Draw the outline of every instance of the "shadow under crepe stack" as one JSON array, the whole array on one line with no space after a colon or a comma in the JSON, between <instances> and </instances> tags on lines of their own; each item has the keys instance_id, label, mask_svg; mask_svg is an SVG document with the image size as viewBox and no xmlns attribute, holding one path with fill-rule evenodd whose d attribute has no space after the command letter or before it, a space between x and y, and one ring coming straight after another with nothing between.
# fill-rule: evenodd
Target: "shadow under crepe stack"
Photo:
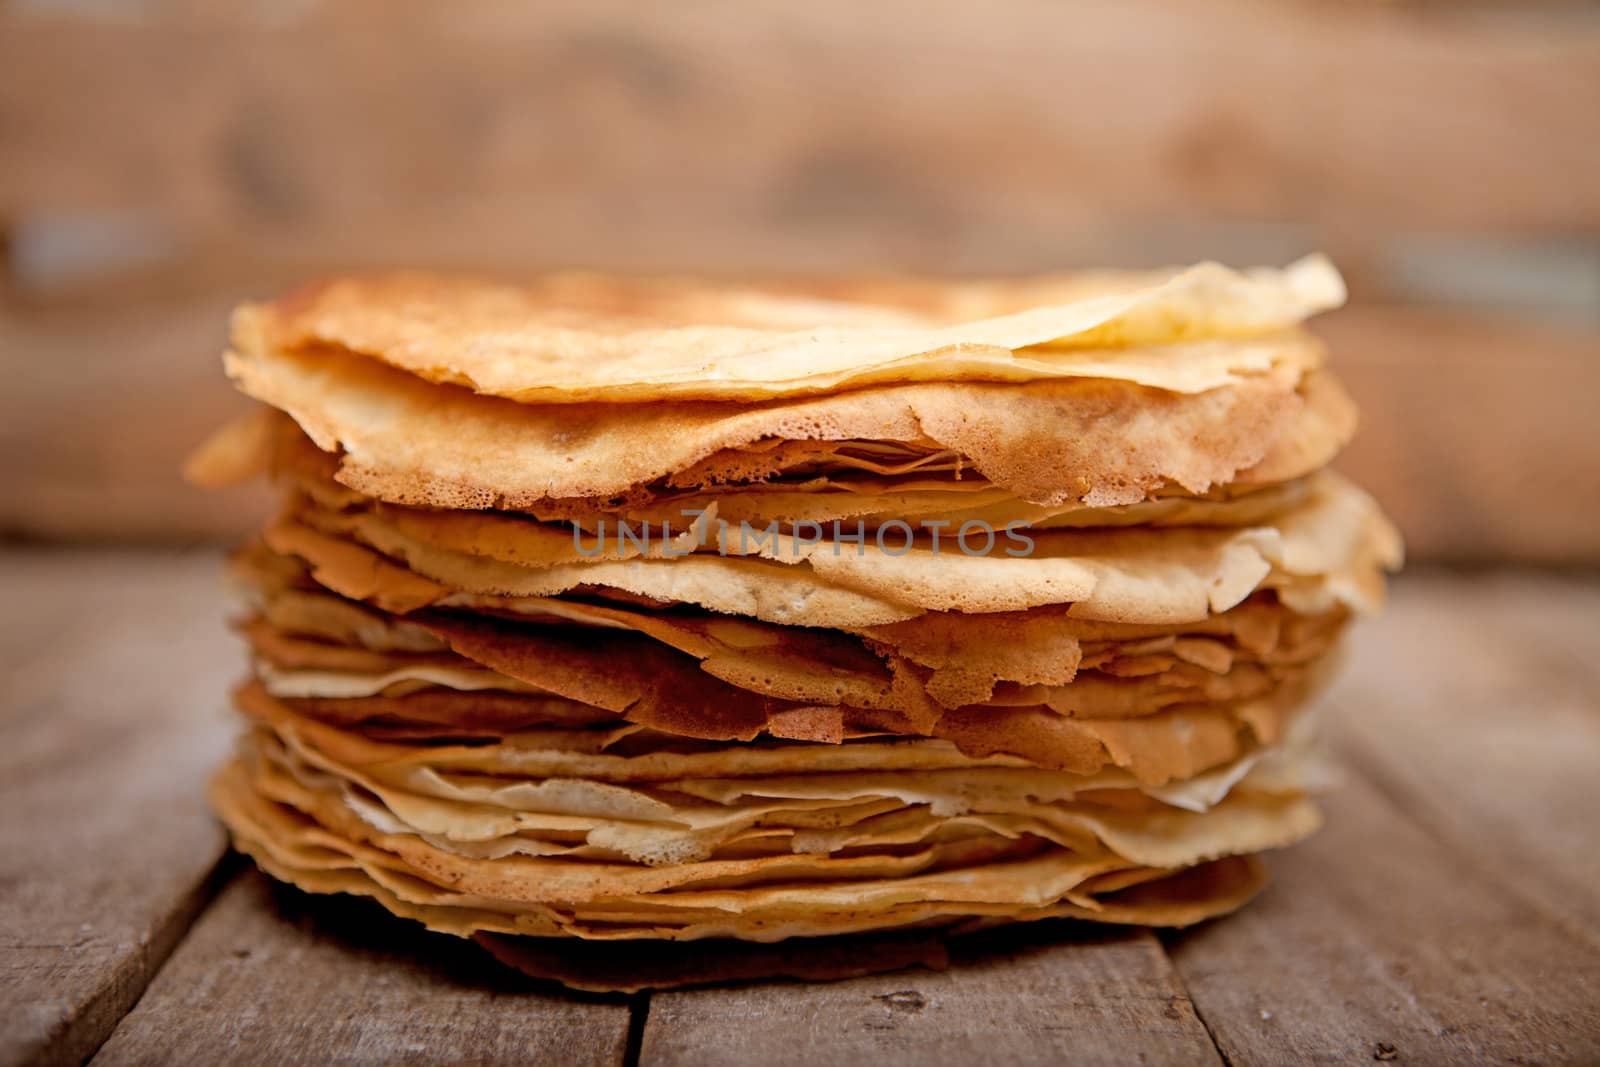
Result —
<instances>
[{"instance_id":1,"label":"shadow under crepe stack","mask_svg":"<svg viewBox=\"0 0 1600 1067\"><path fill-rule=\"evenodd\" d=\"M1344 299L1338 274L1316 257L1281 271L1102 274L990 283L880 281L766 288L561 274L516 287L415 273L334 280L236 313L227 373L268 409L224 429L191 459L190 477L214 485L266 473L283 488L281 513L232 559L255 671L235 696L250 729L211 794L237 845L271 875L312 892L362 894L437 931L475 938L506 963L583 989L622 990L761 976L835 977L943 960L948 937L998 924L1061 917L1183 926L1238 908L1264 884L1258 853L1303 839L1320 825L1311 794L1322 779L1306 712L1352 615L1376 609L1401 546L1369 497L1324 468L1354 431L1354 410L1301 321Z\"/></svg>"}]
</instances>

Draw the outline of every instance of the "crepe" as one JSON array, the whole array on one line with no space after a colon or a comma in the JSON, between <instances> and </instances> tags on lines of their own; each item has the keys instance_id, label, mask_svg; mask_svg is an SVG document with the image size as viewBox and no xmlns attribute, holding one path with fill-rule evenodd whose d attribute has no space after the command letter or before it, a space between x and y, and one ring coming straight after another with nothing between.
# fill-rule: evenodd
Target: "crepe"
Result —
<instances>
[{"instance_id":1,"label":"crepe","mask_svg":"<svg viewBox=\"0 0 1600 1067\"><path fill-rule=\"evenodd\" d=\"M762 440L891 443L916 450L891 469L914 469L917 457L951 457L1023 499L1047 505L1073 500L1097 506L1133 503L1170 484L1199 494L1270 458L1276 442L1295 438L1295 420L1308 404L1299 391L1301 381L1321 360L1321 350L1309 336L1293 335L1268 341L1210 342L1228 348L1251 347L1262 370L1209 391L1181 394L1114 379L1078 378L1016 384L935 382L874 388L746 407L707 402L553 405L521 404L426 382L367 358L332 352L229 353L225 366L244 392L289 413L323 450L342 450L338 480L371 496L396 502L442 507L527 509L543 500L611 496L669 477L677 484L707 486L764 479L785 467L783 452L747 449ZM1193 360L1196 353L1177 349L1164 357L1176 369Z\"/></svg>"},{"instance_id":2,"label":"crepe","mask_svg":"<svg viewBox=\"0 0 1600 1067\"><path fill-rule=\"evenodd\" d=\"M558 598L436 597L427 602L452 609L418 616L418 625L278 581L312 582L308 572L274 573L284 561L263 548L239 557L241 579L255 585L253 603L263 616L310 638L393 653L453 648L471 662L530 679L548 678L549 661L592 662L596 676L616 676L609 664L623 658L662 677L691 667L638 644L640 636L692 657L707 674L768 697L817 704L839 703L902 712L915 722L941 705L1042 703L1064 714L1136 715L1182 701L1261 695L1325 653L1348 617L1342 610L1302 616L1265 593L1226 612L1170 624L1106 623L1074 619L1067 607L979 616L941 611L887 626L867 626L845 632L773 625L700 613ZM255 624L249 629L258 653L275 667L340 667L339 650L279 636ZM392 682L382 672L420 665L436 671L436 658L393 654L367 663L370 681L353 680L371 694ZM371 574L323 569L322 581L386 603L383 588L369 588ZM571 627L600 630L573 643L563 635ZM504 621L473 620L482 611L500 615Z\"/></svg>"},{"instance_id":3,"label":"crepe","mask_svg":"<svg viewBox=\"0 0 1600 1067\"><path fill-rule=\"evenodd\" d=\"M856 441L846 452L831 444L811 459L817 469L808 474L786 473L774 480L719 485L713 489L675 489L661 484L607 499L566 498L546 500L530 507L527 515L545 522L576 524L594 538L625 523L631 531L648 527L668 541L700 522L712 529L744 523L759 531L776 522L784 530L841 522L844 528L870 531L903 522L942 521L951 532L976 521L999 531L1012 524L1041 529L1124 526L1243 525L1263 521L1304 499L1312 479L1301 474L1319 469L1353 431L1353 408L1333 379L1321 374L1306 383L1307 404L1293 431L1267 459L1206 494L1194 495L1172 486L1132 505L1092 506L1073 501L1052 505L1031 504L956 463L921 463L911 472L895 474L857 470L865 443ZM297 487L321 505L337 509L357 504L383 504L338 483L339 457L318 449L291 420L267 409L241 418L221 431L191 460L191 476L213 486L269 472L282 485ZM474 514L388 505L394 514L417 509L435 521L470 526ZM571 558L579 558L569 529L556 525L549 540ZM787 446L760 450L769 456Z\"/></svg>"},{"instance_id":4,"label":"crepe","mask_svg":"<svg viewBox=\"0 0 1600 1067\"><path fill-rule=\"evenodd\" d=\"M1121 380L1189 393L1218 387L1264 365L1217 350L1174 367L1129 349L1197 338L1248 338L1282 330L1344 302L1344 285L1326 259L1311 256L1283 271L1260 270L1241 275L1210 263L1179 273L1035 282L1026 288L1027 309L1010 310L1020 294L1008 286L949 288L937 302L918 311L890 304L817 300L742 287L573 276L550 278L521 287L412 272L336 280L300 290L273 304L243 306L234 315L233 346L246 356L336 349L371 356L430 381L454 384L519 401L635 403L663 399L763 400L886 382L975 380L1016 381L1068 376Z\"/></svg>"},{"instance_id":5,"label":"crepe","mask_svg":"<svg viewBox=\"0 0 1600 1067\"><path fill-rule=\"evenodd\" d=\"M1337 273L1315 256L1283 271L1188 270L966 283L895 279L739 285L565 274L512 285L413 273L334 279L236 312L226 372L266 408L222 430L190 460L190 479L213 485L266 474L283 492L282 510L229 564L251 671L233 699L248 728L210 794L236 845L271 875L314 893L352 893L435 930L472 939L509 965L586 990L627 990L779 975L822 978L950 960L951 946L991 927L1059 918L1182 926L1238 908L1264 884L1259 853L1293 844L1321 825L1313 795L1333 777L1315 752L1313 698L1330 677L1351 619L1379 609L1402 545L1372 498L1325 468L1354 432L1355 411L1302 320L1344 299Z\"/></svg>"},{"instance_id":6,"label":"crepe","mask_svg":"<svg viewBox=\"0 0 1600 1067\"><path fill-rule=\"evenodd\" d=\"M1381 601L1381 571L1398 563L1398 539L1367 495L1328 474L1315 487L1308 500L1267 525L1237 529L1034 531L1026 554L991 531L967 548L987 547L989 555L966 555L959 546L865 538L848 542L739 530L720 535L714 552L648 557L571 561L586 539L483 519L467 524L357 509L335 512L307 501L292 505L265 535L274 549L310 559L336 588L363 597L337 575L339 569L367 576L390 571L364 545L434 584L412 581L404 595L428 604L456 592L511 598L548 597L584 586L605 587L660 603L690 603L715 611L785 624L852 628L898 622L930 611L1001 612L1067 602L1074 617L1107 621L1171 623L1198 619L1236 605L1258 588L1272 588L1305 612L1326 611L1338 606L1374 611Z\"/></svg>"},{"instance_id":7,"label":"crepe","mask_svg":"<svg viewBox=\"0 0 1600 1067\"><path fill-rule=\"evenodd\" d=\"M519 937L477 932L472 938L503 963L536 978L551 980L575 989L597 992L624 992L776 978L827 981L923 966L934 971L972 962L1022 943L1035 947L1049 943L1055 930L1029 930L1019 936L981 933L1005 922L973 920L947 927L915 926L885 933L795 938L774 944L724 939L571 943L572 939ZM1055 906L1062 917L1163 927L1186 926L1230 912L1248 902L1266 883L1265 866L1254 856L1226 858L1098 896L1096 910L1078 910L1068 903Z\"/></svg>"},{"instance_id":8,"label":"crepe","mask_svg":"<svg viewBox=\"0 0 1600 1067\"><path fill-rule=\"evenodd\" d=\"M780 746L772 755L808 772L787 778L737 776L722 783L646 778L648 785L598 787L591 780L454 775L425 748L347 764L324 748L327 736L284 721L246 747L246 758L218 780L235 823L259 822L260 846L288 863L304 848L342 853L378 882L399 873L436 887L410 896L419 904L451 890L535 933L580 929L596 937L804 936L896 925L913 890L921 919L993 914L999 905L1028 912L1066 898L1093 910L1093 896L1075 894L1074 887L1111 872L1188 867L1225 855L1285 844L1314 829L1318 818L1291 773L1253 782L1248 761L1223 774L1208 791L1187 790L1178 808L1114 775L1090 777L1073 786L1033 771L956 765L940 775L912 769L844 777L811 771L807 753ZM1143 797L1144 810L1109 796ZM482 751L483 766L499 761ZM960 775L988 777L964 784Z\"/></svg>"},{"instance_id":9,"label":"crepe","mask_svg":"<svg viewBox=\"0 0 1600 1067\"><path fill-rule=\"evenodd\" d=\"M905 846L960 830L964 835L1033 833L1064 847L1097 849L1102 844L1145 866L1183 866L1219 855L1219 834L1238 852L1273 846L1282 827L1256 818L1264 811L1286 812L1313 781L1302 730L1292 731L1278 749L1256 749L1188 781L1153 785L1122 769L1104 769L1088 775L1055 774L1014 758L966 758L944 742L866 738L819 753L817 744L772 743L707 746L688 759L670 736L636 729L575 731L557 728L509 735L500 745L571 751L573 773L550 777L486 746L441 745L428 741L362 743L348 730L333 731L282 711L248 740L247 753L313 790L339 794L345 805L380 830L421 835L438 847L479 858L516 852L672 868L672 878L698 877L677 867L718 857L853 852L872 845ZM863 768L875 757L887 760L881 769L841 771L829 763L845 753ZM584 758L600 775L583 774Z\"/></svg>"}]
</instances>

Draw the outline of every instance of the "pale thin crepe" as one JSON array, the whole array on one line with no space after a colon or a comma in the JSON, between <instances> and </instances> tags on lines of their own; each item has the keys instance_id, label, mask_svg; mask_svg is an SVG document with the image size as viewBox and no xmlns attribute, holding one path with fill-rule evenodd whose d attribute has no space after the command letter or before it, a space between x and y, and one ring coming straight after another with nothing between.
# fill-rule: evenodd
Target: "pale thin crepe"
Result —
<instances>
[{"instance_id":1,"label":"pale thin crepe","mask_svg":"<svg viewBox=\"0 0 1600 1067\"><path fill-rule=\"evenodd\" d=\"M336 279L302 289L272 304L242 306L234 315L233 344L248 357L277 352L339 350L373 357L423 378L525 402L629 402L698 398L748 402L892 382L981 380L1020 381L1057 377L1109 378L1186 392L1215 389L1264 366L1222 355L1172 366L1128 348L1196 339L1252 337L1292 327L1317 312L1340 306L1346 296L1342 281L1327 260L1313 255L1282 271L1262 269L1240 274L1210 262L1175 274L1103 276L1086 282L1034 280L1016 285L958 286L921 313L902 307L814 299L711 284L654 285L600 277L552 279L521 287L414 272ZM1024 301L1045 304L973 321L949 321L964 315L993 315Z\"/></svg>"},{"instance_id":2,"label":"pale thin crepe","mask_svg":"<svg viewBox=\"0 0 1600 1067\"><path fill-rule=\"evenodd\" d=\"M1291 669L1322 655L1346 622L1343 611L1304 616L1288 611L1264 593L1225 612L1174 624L1105 623L1074 618L1069 605L979 616L932 611L902 623L856 628L852 634L630 605L544 597L514 598L449 595L439 586L428 603L540 623L532 628L433 613L416 626L323 594L258 585L253 600L265 614L287 615L274 606L287 597L298 615L286 620L307 638L370 647L385 654L351 664L334 647L277 634L265 619L248 627L258 655L275 667L367 671L359 695L381 692L394 678L380 673L418 665L437 672L436 658L408 654L447 644L489 667L542 678L532 666L545 656L573 664L593 659L599 673L615 658L661 673L670 666L632 639L639 634L696 659L706 673L774 699L894 709L915 717L945 706L994 701L1010 705L1044 703L1070 714L1139 714L1176 701L1259 695L1262 688L1223 691L1211 682L1257 686L1294 675ZM387 603L384 563L348 568L312 543L303 546L327 586ZM249 568L258 551L236 563L246 580L270 583L273 579ZM571 627L600 629L574 645L562 632ZM332 696L333 692L279 690L283 695Z\"/></svg>"},{"instance_id":3,"label":"pale thin crepe","mask_svg":"<svg viewBox=\"0 0 1600 1067\"><path fill-rule=\"evenodd\" d=\"M1029 833L1065 848L1098 851L1102 845L1141 865L1180 867L1224 854L1278 847L1310 826L1299 799L1322 780L1304 730L1296 727L1279 750L1256 750L1187 782L1149 787L1121 769L1076 776L987 760L944 759L941 766L817 774L813 746L777 744L756 759L747 745L730 748L725 778L664 778L646 770L605 784L590 778L443 772L429 764L426 746L414 746L415 759L348 764L318 749L311 734L285 720L248 736L245 751L257 775L287 775L306 788L333 794L378 831L418 835L437 848L479 858L523 854L659 866L787 853L818 855L998 834L1010 840ZM559 730L506 737L504 745L561 744ZM621 762L643 760L650 747L636 747ZM864 741L854 747L883 748L889 743ZM938 742L916 742L915 747L938 749ZM670 747L669 737L651 743Z\"/></svg>"},{"instance_id":4,"label":"pale thin crepe","mask_svg":"<svg viewBox=\"0 0 1600 1067\"><path fill-rule=\"evenodd\" d=\"M1092 774L1109 767L1122 767L1146 785L1159 786L1207 772L1260 745L1277 742L1320 679L1318 671L1281 684L1264 696L1236 702L1179 704L1134 717L1074 718L1041 706L936 708L931 715L916 717L894 711L840 706L813 710L755 698L687 667L665 677L630 667L617 679L597 675L592 666L526 658L516 670L546 694L609 711L613 727L619 719L683 738L747 741L780 734L785 711L811 712L834 721L834 737L812 729L793 735L820 743L810 751L817 770L868 770L879 760L945 758L933 752L905 747L876 748L866 743L875 737L938 738L954 743L947 755L964 761L999 756L1074 774ZM711 775L736 764L733 752L693 746L653 754L649 760L621 764L606 753L552 746L532 735L526 745L514 751L471 743L472 734L446 732L445 747L429 754L433 762L482 773L519 773L598 778L650 768L665 776ZM320 738L319 747L365 762L413 758L402 734L381 742L348 732L354 724L333 726L321 707L273 697L259 680L236 692L237 708L252 718L280 727L287 724ZM758 764L773 757L769 749L755 748L746 757Z\"/></svg>"},{"instance_id":5,"label":"pale thin crepe","mask_svg":"<svg viewBox=\"0 0 1600 1067\"><path fill-rule=\"evenodd\" d=\"M262 619L244 623L263 686L274 696L299 699L400 698L426 689L555 695L539 685L559 662L565 677L585 663L601 676L608 661L630 659L654 674L692 672L696 661L706 673L772 701L797 701L792 710L821 726L828 704L897 711L916 721L943 706L1042 707L1076 718L1135 718L1177 704L1213 703L1262 697L1301 678L1329 649L1345 619L1281 619L1270 647L1256 649L1224 639L1171 634L1128 641L1077 641L1072 619L1038 620L1046 625L1002 627L1000 634L1038 631L1051 637L986 649L949 641L963 628L897 628L854 648L842 634L836 647L826 647L786 631L773 632L761 646L730 645L693 619L681 627L636 617L639 630L688 657L641 656L636 635L610 626L590 635L432 616L422 625L461 654L372 649L282 633ZM477 696L457 701L462 724L488 725L474 711ZM779 704L767 703L762 712L794 727ZM495 700L495 715L515 715L505 700ZM536 719L544 715L542 700L526 713ZM573 655L573 636L590 655ZM724 705L739 702L732 694L721 694ZM612 676L625 678L633 670L618 668ZM707 696L703 685L685 687Z\"/></svg>"},{"instance_id":6,"label":"pale thin crepe","mask_svg":"<svg viewBox=\"0 0 1600 1067\"><path fill-rule=\"evenodd\" d=\"M1137 503L1097 507L1070 500L1056 505L1031 504L969 470L931 471L926 465L903 475L833 471L703 489L641 488L611 499L564 499L544 501L527 512L421 510L385 503L395 516L414 509L436 523L451 522L466 534L482 530L487 536L496 521L519 522L526 533L528 519L579 524L587 533L584 553L578 553L570 528L549 526L545 555L559 553L561 558L623 558L593 553L593 542L605 533L614 542L619 524L651 533L650 554L663 555L661 544L679 538L698 524L708 531L745 524L758 531L776 522L789 533L800 523L874 531L886 524L942 521L952 534L968 522L980 522L999 532L1012 523L1040 529L1122 526L1247 525L1262 522L1305 498L1311 472L1321 469L1349 437L1354 425L1350 402L1329 376L1320 372L1302 384L1308 400L1294 428L1262 462L1199 497L1173 486ZM337 482L340 458L317 448L289 418L266 409L228 426L192 458L209 461L205 476L220 480L225 470L270 471L275 481L300 489L323 506L336 509L381 504ZM255 431L264 412L279 420L276 430L264 438ZM258 442L255 454L228 454L234 442ZM845 457L836 451L819 462L828 464Z\"/></svg>"},{"instance_id":7,"label":"pale thin crepe","mask_svg":"<svg viewBox=\"0 0 1600 1067\"><path fill-rule=\"evenodd\" d=\"M280 860L359 869L416 904L454 898L510 920L513 931L600 939L742 937L760 941L985 917L1040 917L1064 901L1092 913L1097 901L1082 888L1098 876L1141 868L1109 851L1060 849L1038 841L971 838L889 852L842 855L790 854L652 867L523 855L478 859L439 849L413 834L378 831L333 797L301 786L289 776L254 775L238 764L218 784L234 794L221 803L234 832L257 841ZM1315 826L1315 810L1291 805L1275 816L1269 804L1260 816L1281 822L1280 840L1290 840ZM1227 852L1230 831L1220 827L1195 849Z\"/></svg>"},{"instance_id":8,"label":"pale thin crepe","mask_svg":"<svg viewBox=\"0 0 1600 1067\"><path fill-rule=\"evenodd\" d=\"M447 590L499 597L547 597L583 587L607 587L662 603L691 603L716 611L790 625L856 628L899 622L931 611L1002 612L1067 602L1072 617L1134 623L1181 623L1230 609L1259 588L1274 588L1295 609L1315 614L1342 606L1368 612L1381 606L1382 571L1399 565L1399 539L1369 496L1332 474L1323 474L1304 503L1257 527L1035 531L1031 556L970 556L923 543L903 552L876 544L808 543L787 535L761 541L734 536L721 547L758 555L699 553L670 558L538 563L542 550L513 543L518 526L490 527L502 536L456 536L457 519L412 513L397 522L381 511L331 510L304 502L268 529L267 540L276 550L305 557L347 555L360 544L376 550ZM537 526L522 528L533 543L542 536Z\"/></svg>"}]
</instances>

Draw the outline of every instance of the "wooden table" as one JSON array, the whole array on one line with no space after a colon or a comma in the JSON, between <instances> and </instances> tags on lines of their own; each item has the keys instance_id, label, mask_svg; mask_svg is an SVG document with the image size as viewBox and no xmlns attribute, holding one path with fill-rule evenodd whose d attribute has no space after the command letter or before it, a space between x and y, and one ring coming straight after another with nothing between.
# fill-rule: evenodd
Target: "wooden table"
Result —
<instances>
[{"instance_id":1,"label":"wooden table","mask_svg":"<svg viewBox=\"0 0 1600 1067\"><path fill-rule=\"evenodd\" d=\"M1176 936L1051 924L998 934L944 974L916 971L830 984L771 983L617 998L571 997L499 971L463 942L428 934L351 899L313 900L274 886L226 854L223 836L202 805L201 784L235 732L223 696L243 657L224 629L218 558L211 554L11 550L1 553L0 718L0 1062L370 1063L523 1062L798 1064L990 1062L1155 1063L1600 1063L1600 582L1533 573L1413 574L1401 579L1389 615L1359 631L1349 669L1327 703L1347 781L1328 801L1330 824L1315 840L1274 858L1274 885L1241 914Z\"/></svg>"}]
</instances>

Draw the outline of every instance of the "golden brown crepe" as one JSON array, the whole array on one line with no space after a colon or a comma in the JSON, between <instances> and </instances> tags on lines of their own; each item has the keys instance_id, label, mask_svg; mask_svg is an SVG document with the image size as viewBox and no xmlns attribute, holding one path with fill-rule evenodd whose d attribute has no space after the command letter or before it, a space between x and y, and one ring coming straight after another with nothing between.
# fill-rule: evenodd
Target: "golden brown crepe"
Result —
<instances>
[{"instance_id":1,"label":"golden brown crepe","mask_svg":"<svg viewBox=\"0 0 1600 1067\"><path fill-rule=\"evenodd\" d=\"M773 442L834 444L829 463L882 472L918 470L926 462L949 459L1029 502L1052 505L1072 501L1097 506L1135 503L1170 485L1200 494L1268 461L1285 467L1283 481L1314 468L1287 462L1273 450L1306 437L1297 419L1329 421L1332 391L1301 384L1320 360L1320 349L1308 338L1249 343L1263 349L1264 371L1201 393L1176 393L1114 380L1062 379L1019 384L933 382L872 388L748 407L701 401L628 405L529 405L478 395L458 386L432 385L367 358L333 352L229 354L228 371L243 391L291 414L321 449L342 451L338 480L374 498L439 507L528 509L549 499L613 497L662 480L673 487L706 487L761 480L817 462L812 452L751 446ZM894 445L886 454L851 457L851 451ZM1305 457L1310 464L1331 454L1326 444ZM1192 353L1173 352L1168 361L1181 367Z\"/></svg>"},{"instance_id":2,"label":"golden brown crepe","mask_svg":"<svg viewBox=\"0 0 1600 1067\"><path fill-rule=\"evenodd\" d=\"M1128 381L1186 393L1224 385L1263 364L1237 355L1243 348L1219 347L1174 367L1144 358L1139 347L1200 339L1250 338L1281 331L1344 302L1344 285L1327 260L1312 256L1283 271L1233 272L1211 263L1182 272L1032 281L1021 295L1005 283L948 287L939 296L924 290L920 307L861 300L826 301L743 286L567 275L517 286L415 272L342 279L304 288L273 304L244 306L234 314L234 346L247 356L335 349L370 356L434 383L449 383L523 402L635 403L651 400L711 399L748 402L890 382L1015 381L1068 377Z\"/></svg>"}]
</instances>

